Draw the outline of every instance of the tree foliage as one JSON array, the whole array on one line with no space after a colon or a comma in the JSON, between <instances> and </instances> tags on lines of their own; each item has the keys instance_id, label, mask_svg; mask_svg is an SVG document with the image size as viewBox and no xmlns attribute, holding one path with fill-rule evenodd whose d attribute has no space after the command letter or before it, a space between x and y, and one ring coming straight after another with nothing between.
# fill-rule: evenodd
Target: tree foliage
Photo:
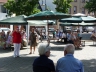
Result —
<instances>
[{"instance_id":1,"label":"tree foliage","mask_svg":"<svg viewBox=\"0 0 96 72\"><path fill-rule=\"evenodd\" d=\"M54 0L53 4L57 5L56 6L56 11L64 13L68 13L68 9L72 6L71 5L70 3L74 0Z\"/></svg>"},{"instance_id":2,"label":"tree foliage","mask_svg":"<svg viewBox=\"0 0 96 72\"><path fill-rule=\"evenodd\" d=\"M33 14L41 11L37 8L38 6L38 1L40 0L17 0L19 1L15 0L8 0L8 2L4 4L4 6L9 12L8 11L9 15L10 15L14 13L17 15L23 15L21 14L28 15Z\"/></svg>"},{"instance_id":3,"label":"tree foliage","mask_svg":"<svg viewBox=\"0 0 96 72\"><path fill-rule=\"evenodd\" d=\"M95 12L94 13L96 18L96 14L95 15L96 10L96 0L91 0L88 2L87 0L85 7L85 9L87 9L89 13L91 12Z\"/></svg>"}]
</instances>

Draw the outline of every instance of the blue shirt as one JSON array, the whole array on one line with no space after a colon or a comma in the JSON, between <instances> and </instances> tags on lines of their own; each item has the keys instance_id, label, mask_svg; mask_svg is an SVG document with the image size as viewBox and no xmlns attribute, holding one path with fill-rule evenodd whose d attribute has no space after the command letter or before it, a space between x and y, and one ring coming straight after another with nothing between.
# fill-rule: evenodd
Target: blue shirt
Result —
<instances>
[{"instance_id":1,"label":"blue shirt","mask_svg":"<svg viewBox=\"0 0 96 72\"><path fill-rule=\"evenodd\" d=\"M41 55L41 56L35 59L33 63L33 72L49 72L54 71L55 72L55 68L54 64L52 60L48 59L48 57L44 55Z\"/></svg>"},{"instance_id":2,"label":"blue shirt","mask_svg":"<svg viewBox=\"0 0 96 72\"><path fill-rule=\"evenodd\" d=\"M56 72L84 72L83 67L83 65L81 61L75 58L74 57L72 54L68 54L64 57L60 58L57 62L56 68Z\"/></svg>"}]
</instances>

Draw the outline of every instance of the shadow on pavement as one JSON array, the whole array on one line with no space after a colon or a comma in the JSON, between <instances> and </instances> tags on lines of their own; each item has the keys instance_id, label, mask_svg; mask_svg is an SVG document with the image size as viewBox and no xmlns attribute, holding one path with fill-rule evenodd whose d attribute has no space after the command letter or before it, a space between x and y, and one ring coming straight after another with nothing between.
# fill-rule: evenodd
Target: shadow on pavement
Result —
<instances>
[{"instance_id":1,"label":"shadow on pavement","mask_svg":"<svg viewBox=\"0 0 96 72\"><path fill-rule=\"evenodd\" d=\"M83 72L96 72L96 59L93 59L89 60L80 60L83 62L84 68L85 71Z\"/></svg>"},{"instance_id":2,"label":"shadow on pavement","mask_svg":"<svg viewBox=\"0 0 96 72\"><path fill-rule=\"evenodd\" d=\"M91 47L96 47L96 45L88 45Z\"/></svg>"},{"instance_id":3,"label":"shadow on pavement","mask_svg":"<svg viewBox=\"0 0 96 72\"><path fill-rule=\"evenodd\" d=\"M64 46L60 47L62 46L58 47L60 46L53 46L55 47L51 47L51 51L64 51Z\"/></svg>"},{"instance_id":4,"label":"shadow on pavement","mask_svg":"<svg viewBox=\"0 0 96 72\"><path fill-rule=\"evenodd\" d=\"M55 45L67 45L62 42L49 42Z\"/></svg>"},{"instance_id":5,"label":"shadow on pavement","mask_svg":"<svg viewBox=\"0 0 96 72\"><path fill-rule=\"evenodd\" d=\"M82 50L84 48L79 47L81 48L77 48L74 50Z\"/></svg>"},{"instance_id":6,"label":"shadow on pavement","mask_svg":"<svg viewBox=\"0 0 96 72\"><path fill-rule=\"evenodd\" d=\"M64 51L64 46L52 46L51 49L53 51ZM79 47L81 48L74 49L77 50L82 50L84 48Z\"/></svg>"},{"instance_id":7,"label":"shadow on pavement","mask_svg":"<svg viewBox=\"0 0 96 72\"><path fill-rule=\"evenodd\" d=\"M0 53L6 53L14 51L14 47L10 47L12 48L8 48L6 49L0 48ZM25 47L23 48L19 50L24 50L28 48Z\"/></svg>"},{"instance_id":8,"label":"shadow on pavement","mask_svg":"<svg viewBox=\"0 0 96 72\"><path fill-rule=\"evenodd\" d=\"M35 58L37 58L37 56L33 56L31 57L18 57L20 58L8 57L0 58L0 72L32 72L32 65Z\"/></svg>"}]
</instances>

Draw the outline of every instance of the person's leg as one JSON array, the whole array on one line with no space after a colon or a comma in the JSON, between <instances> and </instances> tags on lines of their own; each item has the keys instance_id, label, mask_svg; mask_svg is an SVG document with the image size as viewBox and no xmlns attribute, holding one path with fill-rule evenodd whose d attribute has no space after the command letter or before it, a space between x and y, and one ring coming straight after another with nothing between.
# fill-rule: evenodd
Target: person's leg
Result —
<instances>
[{"instance_id":1,"label":"person's leg","mask_svg":"<svg viewBox=\"0 0 96 72\"><path fill-rule=\"evenodd\" d=\"M67 41L67 38L64 38L64 42L66 45Z\"/></svg>"},{"instance_id":2,"label":"person's leg","mask_svg":"<svg viewBox=\"0 0 96 72\"><path fill-rule=\"evenodd\" d=\"M34 48L33 55L35 51L35 45Z\"/></svg>"},{"instance_id":3,"label":"person's leg","mask_svg":"<svg viewBox=\"0 0 96 72\"><path fill-rule=\"evenodd\" d=\"M20 53L21 43L19 43L17 47L18 47L17 50L17 56L21 55L18 53Z\"/></svg>"},{"instance_id":4,"label":"person's leg","mask_svg":"<svg viewBox=\"0 0 96 72\"><path fill-rule=\"evenodd\" d=\"M14 57L17 57L17 43L14 43Z\"/></svg>"},{"instance_id":5,"label":"person's leg","mask_svg":"<svg viewBox=\"0 0 96 72\"><path fill-rule=\"evenodd\" d=\"M32 46L30 44L30 53L28 54L32 54Z\"/></svg>"}]
</instances>

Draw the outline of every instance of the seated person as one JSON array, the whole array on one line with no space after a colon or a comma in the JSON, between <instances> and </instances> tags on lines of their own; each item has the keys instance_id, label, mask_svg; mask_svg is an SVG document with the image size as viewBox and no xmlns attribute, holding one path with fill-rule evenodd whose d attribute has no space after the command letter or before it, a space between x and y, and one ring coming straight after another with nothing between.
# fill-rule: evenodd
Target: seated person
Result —
<instances>
[{"instance_id":1,"label":"seated person","mask_svg":"<svg viewBox=\"0 0 96 72\"><path fill-rule=\"evenodd\" d=\"M6 49L5 43L6 45L5 41L6 39L4 34L2 33L0 33L0 46L4 48L2 49Z\"/></svg>"},{"instance_id":2,"label":"seated person","mask_svg":"<svg viewBox=\"0 0 96 72\"><path fill-rule=\"evenodd\" d=\"M6 47L10 47L11 44L12 46L12 38L11 33L10 33L7 39L6 43Z\"/></svg>"},{"instance_id":3,"label":"seated person","mask_svg":"<svg viewBox=\"0 0 96 72\"><path fill-rule=\"evenodd\" d=\"M92 40L96 40L96 32L94 31L92 31L91 38Z\"/></svg>"},{"instance_id":4,"label":"seated person","mask_svg":"<svg viewBox=\"0 0 96 72\"><path fill-rule=\"evenodd\" d=\"M84 72L83 63L81 61L74 57L74 54L75 48L73 44L69 44L65 46L64 49L64 55L65 57L60 58L57 62L56 68L56 72Z\"/></svg>"},{"instance_id":5,"label":"seated person","mask_svg":"<svg viewBox=\"0 0 96 72\"><path fill-rule=\"evenodd\" d=\"M40 43L38 47L38 51L40 56L34 60L33 65L33 72L55 72L55 68L54 64L52 60L48 58L50 55L50 48L49 44L44 43Z\"/></svg>"},{"instance_id":6,"label":"seated person","mask_svg":"<svg viewBox=\"0 0 96 72\"><path fill-rule=\"evenodd\" d=\"M67 39L68 43L74 44L72 39L72 35L70 30L67 34Z\"/></svg>"},{"instance_id":7,"label":"seated person","mask_svg":"<svg viewBox=\"0 0 96 72\"><path fill-rule=\"evenodd\" d=\"M76 49L77 47L77 38L75 34L75 33L70 34L72 35L72 40L75 47Z\"/></svg>"},{"instance_id":8,"label":"seated person","mask_svg":"<svg viewBox=\"0 0 96 72\"><path fill-rule=\"evenodd\" d=\"M62 37L61 41L64 40L64 43L67 43L67 37L65 32L62 33Z\"/></svg>"},{"instance_id":9,"label":"seated person","mask_svg":"<svg viewBox=\"0 0 96 72\"><path fill-rule=\"evenodd\" d=\"M25 31L22 31L21 36L22 34L22 39L21 48L24 47L28 46L27 45L26 33Z\"/></svg>"},{"instance_id":10,"label":"seated person","mask_svg":"<svg viewBox=\"0 0 96 72\"><path fill-rule=\"evenodd\" d=\"M81 40L82 39L82 35L80 34L80 30L77 30L77 37Z\"/></svg>"}]
</instances>

